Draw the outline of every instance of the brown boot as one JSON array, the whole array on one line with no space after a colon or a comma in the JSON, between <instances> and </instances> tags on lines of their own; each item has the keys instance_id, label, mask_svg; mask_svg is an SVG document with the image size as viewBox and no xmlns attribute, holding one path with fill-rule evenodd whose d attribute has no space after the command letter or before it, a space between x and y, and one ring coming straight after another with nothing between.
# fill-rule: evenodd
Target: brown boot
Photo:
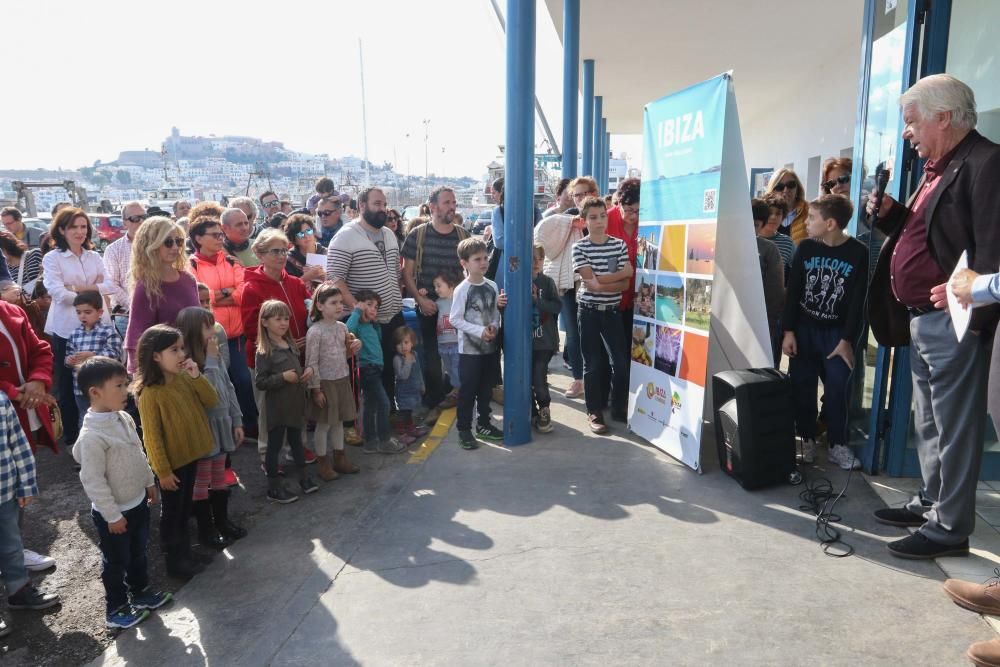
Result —
<instances>
[{"instance_id":1,"label":"brown boot","mask_svg":"<svg viewBox=\"0 0 1000 667\"><path fill-rule=\"evenodd\" d=\"M334 450L333 455L333 469L337 472L343 474L354 474L359 472L360 468L351 463L344 450Z\"/></svg>"},{"instance_id":2,"label":"brown boot","mask_svg":"<svg viewBox=\"0 0 1000 667\"><path fill-rule=\"evenodd\" d=\"M972 644L967 651L967 656L973 664L979 667L1000 667L1000 639L991 639L993 640L979 642Z\"/></svg>"},{"instance_id":3,"label":"brown boot","mask_svg":"<svg viewBox=\"0 0 1000 667\"><path fill-rule=\"evenodd\" d=\"M974 583L955 579L947 579L943 585L944 591L957 605L978 613L993 615L1000 615L1000 583L996 578L985 584Z\"/></svg>"},{"instance_id":4,"label":"brown boot","mask_svg":"<svg viewBox=\"0 0 1000 667\"><path fill-rule=\"evenodd\" d=\"M339 476L332 466L329 455L317 456L317 472L319 477L326 482L332 481L338 478Z\"/></svg>"}]
</instances>

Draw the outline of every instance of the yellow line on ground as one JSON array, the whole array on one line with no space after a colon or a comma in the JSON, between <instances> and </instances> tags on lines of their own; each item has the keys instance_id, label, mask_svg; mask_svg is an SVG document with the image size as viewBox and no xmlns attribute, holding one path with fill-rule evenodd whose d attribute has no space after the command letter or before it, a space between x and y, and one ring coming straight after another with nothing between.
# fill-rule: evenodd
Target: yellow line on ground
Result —
<instances>
[{"instance_id":1,"label":"yellow line on ground","mask_svg":"<svg viewBox=\"0 0 1000 667\"><path fill-rule=\"evenodd\" d=\"M422 463L431 455L448 433L456 418L456 408L450 408L443 410L431 431L418 449L412 453L408 461L409 464Z\"/></svg>"}]
</instances>

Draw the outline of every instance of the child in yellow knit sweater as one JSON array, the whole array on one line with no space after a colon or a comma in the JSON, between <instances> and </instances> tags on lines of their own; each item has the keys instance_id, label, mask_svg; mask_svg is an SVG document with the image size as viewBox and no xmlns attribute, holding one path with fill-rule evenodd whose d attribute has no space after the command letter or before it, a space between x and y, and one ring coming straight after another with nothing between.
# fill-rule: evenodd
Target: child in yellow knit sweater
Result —
<instances>
[{"instance_id":1,"label":"child in yellow knit sweater","mask_svg":"<svg viewBox=\"0 0 1000 667\"><path fill-rule=\"evenodd\" d=\"M161 540L165 547L167 572L174 577L189 578L205 569L202 564L193 560L187 529L191 509L197 462L212 450L213 438L205 412L217 403L218 397L210 382L202 376L196 363L185 355L181 333L177 329L164 325L154 325L142 334L137 347L138 369L132 389L137 396L147 457L162 491L160 528Z\"/></svg>"}]
</instances>

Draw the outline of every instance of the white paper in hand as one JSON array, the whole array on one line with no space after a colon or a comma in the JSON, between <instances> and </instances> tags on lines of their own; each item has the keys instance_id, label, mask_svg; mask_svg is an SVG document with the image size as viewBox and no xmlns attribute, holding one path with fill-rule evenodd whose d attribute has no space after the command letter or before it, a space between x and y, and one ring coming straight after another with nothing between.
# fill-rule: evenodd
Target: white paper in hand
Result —
<instances>
[{"instance_id":1,"label":"white paper in hand","mask_svg":"<svg viewBox=\"0 0 1000 667\"><path fill-rule=\"evenodd\" d=\"M952 292L949 279L949 286L946 290L949 312L952 319L954 332L959 342L963 340L965 334L969 326L973 310L972 306L964 307L960 304ZM960 270L968 268L968 258L967 251L963 251L952 274L952 279Z\"/></svg>"},{"instance_id":2,"label":"white paper in hand","mask_svg":"<svg viewBox=\"0 0 1000 667\"><path fill-rule=\"evenodd\" d=\"M308 253L306 256L306 266L319 266L325 268L327 264L327 258L325 255L314 253Z\"/></svg>"}]
</instances>

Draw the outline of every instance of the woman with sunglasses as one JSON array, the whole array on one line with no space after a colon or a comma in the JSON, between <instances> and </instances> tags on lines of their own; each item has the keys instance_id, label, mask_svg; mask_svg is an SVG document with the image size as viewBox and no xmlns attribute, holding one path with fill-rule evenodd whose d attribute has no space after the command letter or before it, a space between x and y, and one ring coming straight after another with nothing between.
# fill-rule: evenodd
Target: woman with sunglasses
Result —
<instances>
[{"instance_id":1,"label":"woman with sunglasses","mask_svg":"<svg viewBox=\"0 0 1000 667\"><path fill-rule=\"evenodd\" d=\"M831 157L824 161L821 172L821 189L826 194L835 194L850 198L850 188L852 168L852 158Z\"/></svg>"},{"instance_id":2,"label":"woman with sunglasses","mask_svg":"<svg viewBox=\"0 0 1000 667\"><path fill-rule=\"evenodd\" d=\"M246 345L238 289L244 282L244 268L238 260L226 252L226 235L214 210L193 219L190 228L190 243L195 250L190 259L190 270L198 282L208 285L211 309L217 322L225 330L229 351L228 372L235 389L243 417L244 430L249 434L257 434L257 411L254 399L253 385L246 359Z\"/></svg>"},{"instance_id":3,"label":"woman with sunglasses","mask_svg":"<svg viewBox=\"0 0 1000 667\"><path fill-rule=\"evenodd\" d=\"M322 265L309 265L307 261L308 255L319 255L326 256L327 249L319 244L317 230L312 217L302 213L290 216L283 225L283 230L290 245L290 249L285 265L285 269L288 274L302 279L307 286L313 288L325 279L325 270L326 260L324 259Z\"/></svg>"},{"instance_id":4,"label":"woman with sunglasses","mask_svg":"<svg viewBox=\"0 0 1000 667\"><path fill-rule=\"evenodd\" d=\"M387 217L385 227L391 230L396 235L399 246L401 248L406 235L403 234L403 224L401 214L395 209L387 209Z\"/></svg>"},{"instance_id":5,"label":"woman with sunglasses","mask_svg":"<svg viewBox=\"0 0 1000 667\"><path fill-rule=\"evenodd\" d=\"M796 245L807 236L805 225L809 209L802 184L795 172L786 168L780 168L772 175L767 188L767 194L774 194L783 197L788 207L788 212L781 224L778 231L789 236Z\"/></svg>"},{"instance_id":6,"label":"woman with sunglasses","mask_svg":"<svg viewBox=\"0 0 1000 667\"><path fill-rule=\"evenodd\" d=\"M161 216L155 216L146 220L136 233L133 241L130 268L130 281L133 287L129 321L124 345L127 356L127 366L130 374L136 371L136 351L140 336L150 327L157 324L174 325L178 313L185 307L200 307L196 278L187 271L188 263L185 250L185 234L178 224L169 218Z\"/></svg>"}]
</instances>

